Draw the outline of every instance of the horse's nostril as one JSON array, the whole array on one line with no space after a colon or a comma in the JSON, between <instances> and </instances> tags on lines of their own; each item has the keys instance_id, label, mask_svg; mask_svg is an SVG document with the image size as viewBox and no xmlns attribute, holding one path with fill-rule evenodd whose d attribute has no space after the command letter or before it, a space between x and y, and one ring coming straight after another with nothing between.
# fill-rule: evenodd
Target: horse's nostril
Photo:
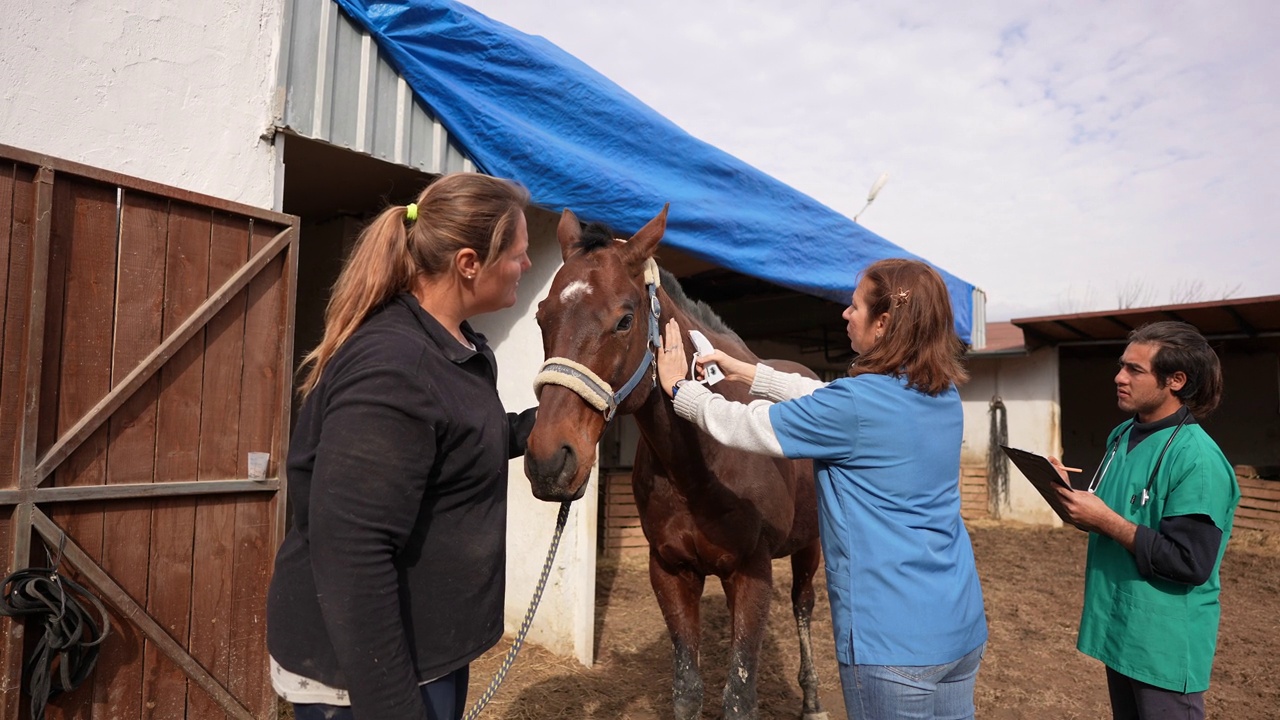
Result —
<instances>
[{"instance_id":1,"label":"horse's nostril","mask_svg":"<svg viewBox=\"0 0 1280 720\"><path fill-rule=\"evenodd\" d=\"M538 458L532 454L526 454L525 461L525 469L530 479L549 488L563 486L570 481L576 473L579 465L576 453L570 445L564 444L549 456Z\"/></svg>"},{"instance_id":2,"label":"horse's nostril","mask_svg":"<svg viewBox=\"0 0 1280 720\"><path fill-rule=\"evenodd\" d=\"M590 445L579 449L569 440L562 437L548 438L537 436L535 431L524 459L524 468L534 496L539 500L560 502L579 499L586 489L586 477L579 477L589 471L595 460L594 447Z\"/></svg>"},{"instance_id":3,"label":"horse's nostril","mask_svg":"<svg viewBox=\"0 0 1280 720\"><path fill-rule=\"evenodd\" d=\"M565 485L571 481L577 472L578 466L578 461L575 451L568 444L562 446L558 454L560 462L560 470L559 475L556 481L558 485Z\"/></svg>"}]
</instances>

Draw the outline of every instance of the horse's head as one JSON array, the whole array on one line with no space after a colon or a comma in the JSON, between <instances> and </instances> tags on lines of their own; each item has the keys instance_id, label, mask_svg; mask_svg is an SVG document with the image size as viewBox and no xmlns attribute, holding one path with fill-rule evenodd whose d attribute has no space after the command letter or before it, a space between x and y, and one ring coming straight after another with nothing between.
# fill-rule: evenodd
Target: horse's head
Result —
<instances>
[{"instance_id":1,"label":"horse's head","mask_svg":"<svg viewBox=\"0 0 1280 720\"><path fill-rule=\"evenodd\" d=\"M566 208L557 230L564 263L554 278L547 298L538 306L537 317L542 333L546 362L535 383L539 393L538 415L526 448L525 467L535 497L548 501L575 500L582 496L605 426L616 412L633 413L653 392L653 343L660 343L656 314L657 269L650 259L665 230L667 211L666 207L624 244L608 237L584 238L577 218Z\"/></svg>"}]
</instances>

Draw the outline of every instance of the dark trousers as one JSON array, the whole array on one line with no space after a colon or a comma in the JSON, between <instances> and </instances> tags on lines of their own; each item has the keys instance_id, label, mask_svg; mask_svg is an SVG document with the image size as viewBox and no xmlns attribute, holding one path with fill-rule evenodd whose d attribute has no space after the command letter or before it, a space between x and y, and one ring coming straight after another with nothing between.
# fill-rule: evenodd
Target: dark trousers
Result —
<instances>
[{"instance_id":1,"label":"dark trousers","mask_svg":"<svg viewBox=\"0 0 1280 720\"><path fill-rule=\"evenodd\" d=\"M1185 693L1159 688L1126 676L1108 667L1107 675L1113 720L1205 720L1204 692Z\"/></svg>"},{"instance_id":2,"label":"dark trousers","mask_svg":"<svg viewBox=\"0 0 1280 720\"><path fill-rule=\"evenodd\" d=\"M466 700L469 677L469 666L465 666L449 674L419 687L429 720L461 720L466 710ZM295 720L355 720L350 706L336 706L324 704L293 704Z\"/></svg>"}]
</instances>

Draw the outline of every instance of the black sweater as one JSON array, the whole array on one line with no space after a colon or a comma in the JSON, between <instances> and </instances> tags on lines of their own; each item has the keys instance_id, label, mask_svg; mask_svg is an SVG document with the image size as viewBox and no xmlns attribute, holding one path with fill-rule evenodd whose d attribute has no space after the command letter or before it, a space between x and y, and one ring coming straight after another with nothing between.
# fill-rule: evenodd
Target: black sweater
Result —
<instances>
[{"instance_id":1,"label":"black sweater","mask_svg":"<svg viewBox=\"0 0 1280 720\"><path fill-rule=\"evenodd\" d=\"M268 601L268 645L272 656L284 669L348 691L356 717L392 720L426 718L417 685L466 665L496 643L503 631L507 459L522 455L535 410L507 415L496 392L496 362L484 339L464 323L463 332L478 350L463 347L409 295L404 293L374 312L335 354L301 409L288 452L288 498L293 523L278 553Z\"/></svg>"}]
</instances>

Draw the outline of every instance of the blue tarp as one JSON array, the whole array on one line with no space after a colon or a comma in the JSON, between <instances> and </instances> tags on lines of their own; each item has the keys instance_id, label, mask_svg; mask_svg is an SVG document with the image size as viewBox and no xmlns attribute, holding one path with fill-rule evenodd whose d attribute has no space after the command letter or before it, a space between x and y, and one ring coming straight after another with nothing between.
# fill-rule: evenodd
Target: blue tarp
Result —
<instances>
[{"instance_id":1,"label":"blue tarp","mask_svg":"<svg viewBox=\"0 0 1280 720\"><path fill-rule=\"evenodd\" d=\"M402 0L395 2L336 0L372 37L409 85L481 171L524 183L537 204L555 211L568 207L585 220L599 220L629 235L671 203L664 243L724 268L841 303L847 303L860 269L885 257L916 257L825 205L686 132L599 73L542 37L527 35L451 0ZM973 313L972 285L939 269L950 288L959 336L970 339Z\"/></svg>"}]
</instances>

